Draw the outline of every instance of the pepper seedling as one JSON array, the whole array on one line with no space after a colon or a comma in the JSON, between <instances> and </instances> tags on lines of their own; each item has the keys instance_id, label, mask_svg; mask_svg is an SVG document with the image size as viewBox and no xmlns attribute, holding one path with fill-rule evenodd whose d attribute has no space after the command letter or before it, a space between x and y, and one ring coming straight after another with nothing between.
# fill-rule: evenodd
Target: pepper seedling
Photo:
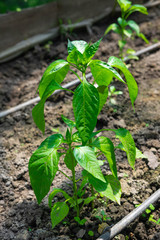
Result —
<instances>
[{"instance_id":1,"label":"pepper seedling","mask_svg":"<svg viewBox=\"0 0 160 240\"><path fill-rule=\"evenodd\" d=\"M124 48L127 42L127 38L133 38L134 34L134 33L139 37L143 39L147 44L148 42L148 41L144 34L140 32L140 29L138 25L135 21L131 20L127 20L130 15L134 12L140 12L143 14L148 14L147 9L147 8L142 5L138 4L132 5L132 2L127 0L117 0L121 10L121 18L120 16L117 20L117 23L114 23L108 26L108 27L105 31L104 35L108 34L111 30L118 34L120 36L120 40L118 41L119 51L119 56L123 61L124 59L124 55L127 55L127 58L130 59L138 59L137 56L133 55L135 54L135 51L134 50L130 48L125 52L124 53Z\"/></svg>"},{"instance_id":2,"label":"pepper seedling","mask_svg":"<svg viewBox=\"0 0 160 240\"><path fill-rule=\"evenodd\" d=\"M117 146L126 152L129 164L133 169L135 164L136 154L136 149L134 141L129 131L123 128L117 129L102 129L98 131L94 131L97 121L97 117L106 101L108 94L108 87L114 77L120 81L128 87L130 97L133 108L137 96L138 90L137 84L132 75L121 60L113 56L109 58L107 63L99 60L92 60L97 50L102 39L92 44L88 44L84 41L68 41L68 55L67 60L56 60L49 65L43 75L38 87L40 99L40 102L33 108L32 113L34 121L44 135L45 129L44 107L47 98L51 96L54 91L58 89L69 91L73 93L73 110L75 121L71 120L62 115L62 120L67 126L65 137L59 133L54 134L46 138L32 155L29 161L29 172L31 184L39 204L49 192L53 181L58 171L62 174L72 183L73 189L73 195L70 195L60 188L54 188L49 195L49 206L51 209L51 219L53 228L67 216L70 209L75 209L75 216L79 218L81 206L91 203L96 198L95 191L111 200L120 203L121 191L121 187L117 173L116 159L114 150L115 148L113 142L108 138L103 136L95 137L99 132L106 131L113 131L122 144ZM79 78L80 82L79 86L73 91L63 88L60 84L62 83L68 72L72 72ZM101 170L105 161L98 160L98 156L103 154L106 159L112 172L108 176L103 175ZM67 167L70 171L70 175L59 169L59 161L61 157ZM94 80L92 83L86 80L86 69L90 67ZM75 167L79 164L82 168L82 177L77 179ZM51 201L57 193L62 194L65 200L56 202ZM92 194L85 198L85 188L89 186ZM125 81L121 76L116 69L120 70L125 75ZM80 73L78 76L77 69Z\"/></svg>"}]
</instances>

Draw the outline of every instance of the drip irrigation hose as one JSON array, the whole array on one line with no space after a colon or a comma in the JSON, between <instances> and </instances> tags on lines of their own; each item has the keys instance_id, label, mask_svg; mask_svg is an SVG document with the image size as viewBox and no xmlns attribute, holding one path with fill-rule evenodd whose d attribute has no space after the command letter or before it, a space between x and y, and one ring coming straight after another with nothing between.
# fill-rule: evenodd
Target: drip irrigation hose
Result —
<instances>
[{"instance_id":1,"label":"drip irrigation hose","mask_svg":"<svg viewBox=\"0 0 160 240\"><path fill-rule=\"evenodd\" d=\"M35 103L40 101L41 100L39 96L35 98L34 98L16 106L4 111L0 112L0 118L1 118L8 115L9 114L19 110L27 106ZM78 79L75 80L62 86L64 88L70 88L80 83L80 80ZM52 96L58 93L64 91L62 90L57 90L50 96ZM88 78L92 76L91 72L90 74L89 72L87 75L86 73L86 78Z\"/></svg>"},{"instance_id":2,"label":"drip irrigation hose","mask_svg":"<svg viewBox=\"0 0 160 240\"><path fill-rule=\"evenodd\" d=\"M0 112L0 118L7 116L9 114L19 110L27 106L35 103L39 101L40 101L40 97L36 97L36 98L30 100L24 103L18 105L7 110ZM160 42L157 43L152 45L136 52L135 55L135 56L139 56L145 53L153 51L159 48L160 48ZM73 81L62 86L64 88L69 88L74 86L80 83L81 82L77 79ZM54 95L64 90L57 90L51 95ZM89 78L93 75L90 73L89 72L86 76L86 78ZM126 57L125 56L124 61L128 62L130 60Z\"/></svg>"},{"instance_id":3,"label":"drip irrigation hose","mask_svg":"<svg viewBox=\"0 0 160 240\"><path fill-rule=\"evenodd\" d=\"M136 208L130 213L126 216L125 217L106 232L100 236L97 240L109 240L116 236L118 234L133 221L143 213L149 206L151 204L155 203L160 197L160 189L159 189L140 205L140 206Z\"/></svg>"}]
</instances>

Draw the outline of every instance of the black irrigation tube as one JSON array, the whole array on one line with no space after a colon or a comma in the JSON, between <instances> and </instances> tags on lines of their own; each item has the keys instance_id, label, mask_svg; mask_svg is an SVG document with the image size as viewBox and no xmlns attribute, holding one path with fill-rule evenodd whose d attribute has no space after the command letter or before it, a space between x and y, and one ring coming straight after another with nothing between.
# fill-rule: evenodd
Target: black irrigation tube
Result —
<instances>
[{"instance_id":1,"label":"black irrigation tube","mask_svg":"<svg viewBox=\"0 0 160 240\"><path fill-rule=\"evenodd\" d=\"M27 106L35 103L39 101L40 101L40 97L35 97L37 98L34 98L24 103L18 105L7 110L0 112L0 118L7 116L9 114L19 110ZM152 45L136 52L135 55L135 56L139 56L145 53L153 51L159 48L160 48L160 42L157 43ZM69 83L62 86L64 88L69 88L74 86L80 83L81 82L77 79ZM54 95L64 90L57 90L52 94ZM89 72L86 76L86 78L89 78L93 75L90 73ZM127 62L130 60L126 57L124 60Z\"/></svg>"},{"instance_id":2,"label":"black irrigation tube","mask_svg":"<svg viewBox=\"0 0 160 240\"><path fill-rule=\"evenodd\" d=\"M137 208L136 208L121 220L106 232L100 236L97 240L109 240L116 236L118 234L125 228L133 221L143 213L149 206L151 204L155 203L160 197L160 189L154 193L146 200Z\"/></svg>"}]
</instances>

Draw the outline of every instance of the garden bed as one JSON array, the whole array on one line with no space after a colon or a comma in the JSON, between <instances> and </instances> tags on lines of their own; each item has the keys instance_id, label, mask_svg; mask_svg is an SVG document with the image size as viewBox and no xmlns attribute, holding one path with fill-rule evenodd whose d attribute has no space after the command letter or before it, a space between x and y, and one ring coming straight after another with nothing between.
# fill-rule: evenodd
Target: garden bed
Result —
<instances>
[{"instance_id":1,"label":"garden bed","mask_svg":"<svg viewBox=\"0 0 160 240\"><path fill-rule=\"evenodd\" d=\"M109 226L117 222L134 209L136 205L141 203L160 187L160 167L159 163L160 147L160 119L159 115L160 103L159 93L160 91L160 50L139 57L139 61L131 61L131 71L137 82L139 87L139 94L135 104L135 114L132 108L128 94L124 86L116 81L112 83L117 89L123 91L123 95L118 95L115 99L117 103L111 106L110 101L107 102L98 118L97 129L103 128L113 128L126 127L133 135L137 147L144 153L148 155L148 159L136 160L135 171L129 167L125 154L117 150L116 152L119 176L121 183L123 192L120 206L110 201L106 204L103 200L95 201L94 211L92 211L90 206L85 208L80 216L87 219L85 225L79 226L76 222L72 220L73 215L66 218L65 223L61 223L52 230L50 218L50 211L46 197L38 207L30 182L28 172L28 162L32 153L48 135L53 133L52 128L58 128L64 134L66 127L61 120L61 113L69 118L73 119L72 104L72 97L71 93L62 92L51 98L46 104L45 112L46 120L46 132L44 137L33 122L31 112L33 106L29 106L4 118L0 119L1 144L0 148L1 156L0 168L1 174L1 191L0 206L1 216L0 239L7 240L12 239L23 240L32 239L36 240L43 239L48 240L59 239L95 239L101 235L101 231L104 227ZM1 109L7 109L35 97L35 91L43 73L49 63L57 59L66 58L67 54L66 50L67 40L56 39L53 44L48 44L41 46L37 45L34 48L15 60L1 65L0 70L1 87L0 92L1 96L0 101ZM145 217L141 216L123 231L116 239L149 240L160 239L160 226L152 222L148 222L149 216ZM152 44L159 40L160 34L160 10L158 7L153 9L149 12L149 16L144 16L136 15L140 24L141 30L146 36ZM117 43L117 37L113 32L103 39L95 58L106 61L111 54L117 56L118 52ZM102 21L98 24L93 26L92 30L94 34L92 41L94 42L102 36L107 26L108 21ZM67 191L70 191L67 184L71 184L61 175L57 174L54 183L54 187L60 187ZM90 42L90 38L85 31L76 31L70 37L74 39L83 39ZM130 42L131 47L138 50L148 46L141 40L136 38L134 42ZM159 201L154 205L155 209L153 212L154 218L158 220L160 216ZM95 216L102 216L100 211L104 211L107 217L106 221ZM68 82L76 79L72 74L64 80ZM103 169L103 173L110 172L107 163ZM94 236L89 236L88 231L93 231ZM80 169L77 167L77 176L80 176ZM64 169L64 165L61 161L60 169ZM61 199L61 195L58 195L56 200ZM110 136L107 132L104 136ZM111 134L110 137L115 141Z\"/></svg>"}]
</instances>

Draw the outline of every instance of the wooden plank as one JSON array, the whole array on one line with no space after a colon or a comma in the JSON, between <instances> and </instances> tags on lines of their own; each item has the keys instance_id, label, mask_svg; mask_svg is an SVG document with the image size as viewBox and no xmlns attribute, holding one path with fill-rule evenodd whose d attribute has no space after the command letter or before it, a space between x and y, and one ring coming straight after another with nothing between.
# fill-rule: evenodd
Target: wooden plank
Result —
<instances>
[{"instance_id":1,"label":"wooden plank","mask_svg":"<svg viewBox=\"0 0 160 240\"><path fill-rule=\"evenodd\" d=\"M98 16L103 13L106 8L111 7L111 9L114 5L115 0L72 0L65 0L67 1L62 0L58 0L57 4L58 6L58 13L59 19L61 19L63 23L64 24L68 24L68 20L70 20L72 24L73 23L83 21L86 19L92 18Z\"/></svg>"},{"instance_id":2,"label":"wooden plank","mask_svg":"<svg viewBox=\"0 0 160 240\"><path fill-rule=\"evenodd\" d=\"M57 27L45 33L36 35L26 40L22 41L11 47L1 52L0 53L0 63L2 63L12 59L16 57L25 51L29 49L35 45L38 44L42 43L52 38L54 38L58 36L59 34L59 27Z\"/></svg>"},{"instance_id":3,"label":"wooden plank","mask_svg":"<svg viewBox=\"0 0 160 240\"><path fill-rule=\"evenodd\" d=\"M5 14L1 14L0 17L0 34L1 38L0 43L0 52L16 44L21 41L25 40L35 35L45 32L50 29L58 26L57 4L56 2L53 2L33 8L29 8L21 11L22 12L12 12Z\"/></svg>"}]
</instances>

